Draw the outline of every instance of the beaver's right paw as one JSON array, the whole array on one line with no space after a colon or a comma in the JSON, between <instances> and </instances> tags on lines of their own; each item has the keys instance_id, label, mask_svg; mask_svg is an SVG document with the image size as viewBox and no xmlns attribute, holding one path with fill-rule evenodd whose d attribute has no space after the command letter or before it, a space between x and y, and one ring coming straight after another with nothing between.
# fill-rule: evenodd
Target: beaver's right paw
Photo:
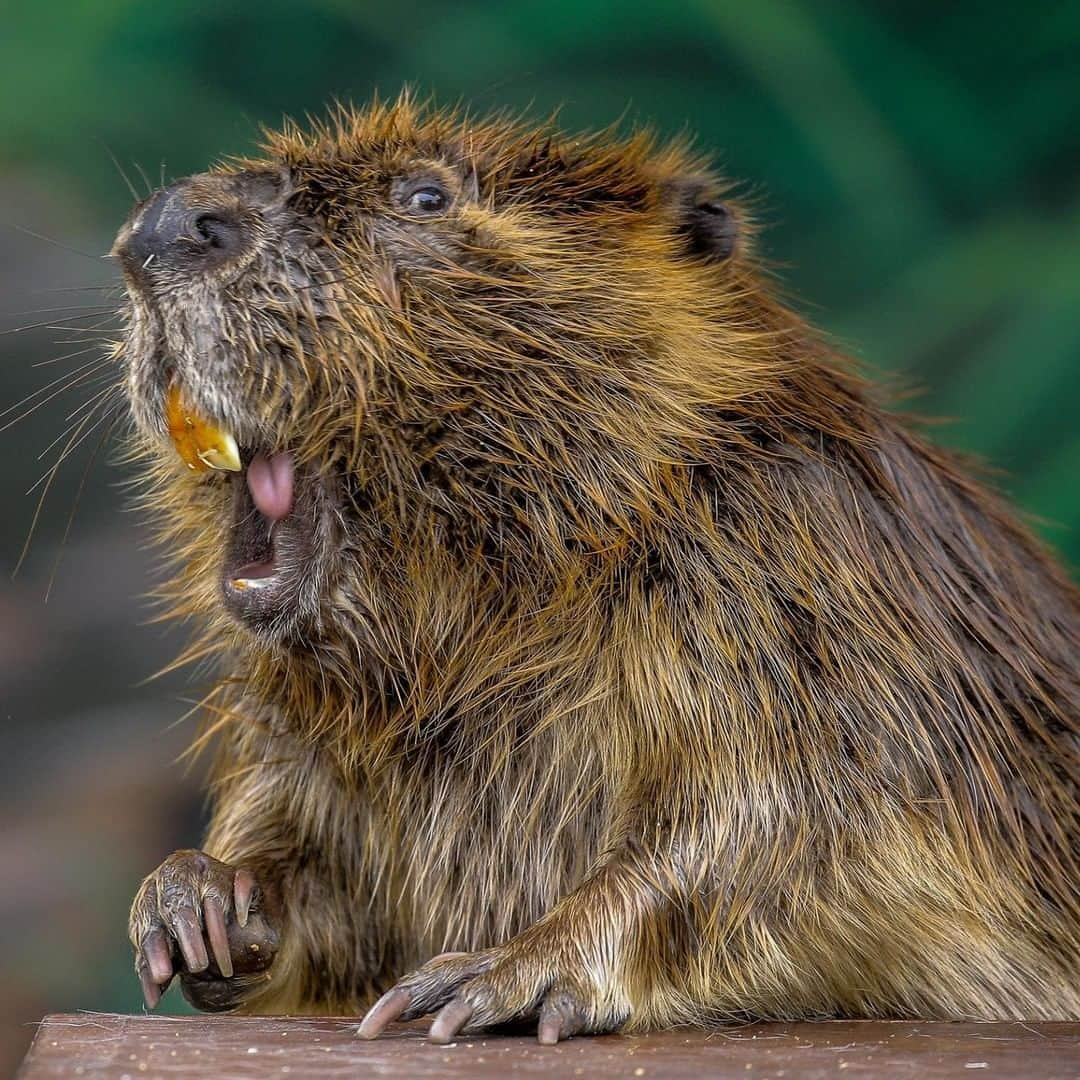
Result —
<instances>
[{"instance_id":1,"label":"beaver's right paw","mask_svg":"<svg viewBox=\"0 0 1080 1080\"><path fill-rule=\"evenodd\" d=\"M135 967L148 1008L155 1007L175 974L179 974L184 995L194 1006L212 1012L236 1006L258 983L263 982L278 945L278 934L263 912L262 895L254 876L247 870L237 869L196 850L184 850L173 853L144 881L137 894L130 913L129 936L135 951Z\"/></svg>"}]
</instances>

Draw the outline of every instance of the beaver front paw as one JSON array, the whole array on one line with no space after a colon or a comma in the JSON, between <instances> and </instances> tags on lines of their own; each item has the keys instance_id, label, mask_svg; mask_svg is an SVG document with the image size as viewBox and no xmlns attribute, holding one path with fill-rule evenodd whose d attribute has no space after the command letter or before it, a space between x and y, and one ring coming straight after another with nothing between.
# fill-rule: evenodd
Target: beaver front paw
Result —
<instances>
[{"instance_id":1,"label":"beaver front paw","mask_svg":"<svg viewBox=\"0 0 1080 1080\"><path fill-rule=\"evenodd\" d=\"M406 1020L438 1011L429 1030L430 1041L447 1044L459 1034L499 1025L526 1023L536 1026L538 1041L548 1045L582 1032L599 1033L614 1030L627 1020L628 1011L615 1005L610 994L601 995L581 971L558 961L558 951L524 935L504 946L475 953L444 953L402 979L376 1002L364 1017L357 1034L362 1038L376 1038L393 1020Z\"/></svg>"},{"instance_id":2,"label":"beaver front paw","mask_svg":"<svg viewBox=\"0 0 1080 1080\"><path fill-rule=\"evenodd\" d=\"M129 936L135 951L135 967L148 1008L155 1007L175 974L179 975L184 996L196 1007L209 1011L221 1011L235 1006L268 976L267 971L278 947L278 935L263 909L263 895L252 872L237 869L196 850L180 850L169 856L142 884L133 903L129 920Z\"/></svg>"}]
</instances>

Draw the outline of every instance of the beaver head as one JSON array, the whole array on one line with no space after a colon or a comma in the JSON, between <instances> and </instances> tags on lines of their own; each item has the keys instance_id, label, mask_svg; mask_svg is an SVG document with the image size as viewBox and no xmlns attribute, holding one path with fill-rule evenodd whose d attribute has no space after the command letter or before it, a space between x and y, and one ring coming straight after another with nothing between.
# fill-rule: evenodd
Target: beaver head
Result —
<instances>
[{"instance_id":1,"label":"beaver head","mask_svg":"<svg viewBox=\"0 0 1080 1080\"><path fill-rule=\"evenodd\" d=\"M405 97L394 104L339 112L307 133L291 126L267 138L262 159L234 161L157 191L136 207L114 245L128 285L127 330L120 351L141 445L154 461L155 505L189 569L179 592L189 607L222 612L267 642L315 641L347 609L352 619L367 600L361 583L428 539L512 572L574 550L604 550L648 514L671 464L698 457L706 413L745 395L768 349L753 351L763 332L759 310L744 303L753 281L721 184L681 145L658 146L648 134L569 137L502 118L481 121L420 108Z\"/></svg>"}]
</instances>

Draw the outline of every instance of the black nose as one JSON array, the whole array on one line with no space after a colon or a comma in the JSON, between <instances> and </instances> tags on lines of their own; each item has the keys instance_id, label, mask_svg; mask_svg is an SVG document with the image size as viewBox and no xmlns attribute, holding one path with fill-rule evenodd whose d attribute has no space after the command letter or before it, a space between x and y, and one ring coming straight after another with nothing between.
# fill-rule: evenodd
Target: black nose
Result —
<instances>
[{"instance_id":1,"label":"black nose","mask_svg":"<svg viewBox=\"0 0 1080 1080\"><path fill-rule=\"evenodd\" d=\"M135 214L118 239L114 251L130 274L141 282L161 271L195 271L219 265L240 253L247 243L246 227L235 212L223 208L207 209L189 205L187 185L182 182L155 193Z\"/></svg>"}]
</instances>

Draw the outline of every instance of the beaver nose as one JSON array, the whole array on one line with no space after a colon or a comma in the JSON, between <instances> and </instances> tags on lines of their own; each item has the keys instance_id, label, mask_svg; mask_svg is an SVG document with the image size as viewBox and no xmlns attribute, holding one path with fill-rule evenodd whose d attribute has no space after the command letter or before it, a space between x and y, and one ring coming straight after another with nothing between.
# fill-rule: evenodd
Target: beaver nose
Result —
<instances>
[{"instance_id":1,"label":"beaver nose","mask_svg":"<svg viewBox=\"0 0 1080 1080\"><path fill-rule=\"evenodd\" d=\"M236 213L224 208L209 210L192 208L185 200L185 184L181 182L156 193L144 204L118 238L114 251L129 274L141 284L161 270L196 270L217 265L240 253L247 242L245 226Z\"/></svg>"}]
</instances>

